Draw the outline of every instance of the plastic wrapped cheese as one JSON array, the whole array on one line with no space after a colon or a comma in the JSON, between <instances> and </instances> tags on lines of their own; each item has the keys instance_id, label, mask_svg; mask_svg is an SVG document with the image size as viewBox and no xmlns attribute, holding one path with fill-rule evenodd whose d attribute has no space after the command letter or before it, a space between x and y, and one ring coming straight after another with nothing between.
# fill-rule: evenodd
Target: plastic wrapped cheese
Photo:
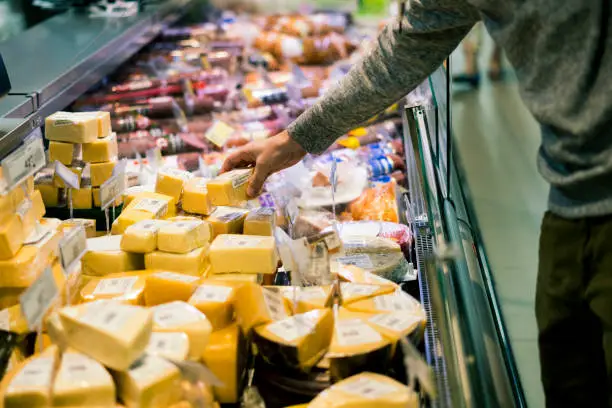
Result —
<instances>
[{"instance_id":1,"label":"plastic wrapped cheese","mask_svg":"<svg viewBox=\"0 0 612 408\"><path fill-rule=\"evenodd\" d=\"M155 332L152 333L146 349L146 353L168 359L174 361L183 361L187 359L189 350L189 338L185 333L179 332Z\"/></svg>"},{"instance_id":2,"label":"plastic wrapped cheese","mask_svg":"<svg viewBox=\"0 0 612 408\"><path fill-rule=\"evenodd\" d=\"M182 207L184 211L191 213L205 215L210 215L215 208L212 204L208 195L207 184L208 180L201 177L195 177L186 181L183 187Z\"/></svg>"},{"instance_id":3,"label":"plastic wrapped cheese","mask_svg":"<svg viewBox=\"0 0 612 408\"><path fill-rule=\"evenodd\" d=\"M144 259L142 254L131 253L121 250L121 236L105 236L101 237L87 239L87 251L84 255L81 261L83 274L95 276L103 276L111 273L138 270L144 269Z\"/></svg>"},{"instance_id":4,"label":"plastic wrapped cheese","mask_svg":"<svg viewBox=\"0 0 612 408\"><path fill-rule=\"evenodd\" d=\"M94 187L99 187L111 178L113 170L116 164L116 160L114 160L104 162L94 163L90 163L90 169L91 185Z\"/></svg>"},{"instance_id":5,"label":"plastic wrapped cheese","mask_svg":"<svg viewBox=\"0 0 612 408\"><path fill-rule=\"evenodd\" d=\"M273 236L275 225L276 214L274 208L262 207L257 209L250 211L245 220L244 225L244 235L250 235Z\"/></svg>"},{"instance_id":6,"label":"plastic wrapped cheese","mask_svg":"<svg viewBox=\"0 0 612 408\"><path fill-rule=\"evenodd\" d=\"M248 334L255 326L277 320L281 320L291 315L291 310L284 300L280 290L272 288L264 288L259 285L251 283L246 283L238 289L236 294L235 311L237 320L244 332Z\"/></svg>"},{"instance_id":7,"label":"plastic wrapped cheese","mask_svg":"<svg viewBox=\"0 0 612 408\"><path fill-rule=\"evenodd\" d=\"M221 234L241 234L243 230L244 221L249 210L233 207L221 206L216 208L213 212L206 220L213 226L213 232L215 237Z\"/></svg>"},{"instance_id":8,"label":"plastic wrapped cheese","mask_svg":"<svg viewBox=\"0 0 612 408\"><path fill-rule=\"evenodd\" d=\"M222 206L227 206L238 205L247 200L246 192L248 181L254 170L250 168L248 169L236 169L220 175L207 183L207 188L209 197L213 205Z\"/></svg>"},{"instance_id":9,"label":"plastic wrapped cheese","mask_svg":"<svg viewBox=\"0 0 612 408\"><path fill-rule=\"evenodd\" d=\"M82 303L95 301L97 300L112 299L123 303L135 305L144 304L144 289L146 281L146 273L118 273L116 274L109 274L102 278L94 278L90 281L81 289L80 298Z\"/></svg>"},{"instance_id":10,"label":"plastic wrapped cheese","mask_svg":"<svg viewBox=\"0 0 612 408\"><path fill-rule=\"evenodd\" d=\"M227 234L223 234L216 237L210 247L210 261L214 273L255 273L272 274L276 272L278 260L276 252L274 237Z\"/></svg>"},{"instance_id":11,"label":"plastic wrapped cheese","mask_svg":"<svg viewBox=\"0 0 612 408\"><path fill-rule=\"evenodd\" d=\"M118 147L116 135L113 133L108 136L103 138L99 138L95 141L88 143L82 145L82 160L91 163L114 162L117 160L118 152Z\"/></svg>"},{"instance_id":12,"label":"plastic wrapped cheese","mask_svg":"<svg viewBox=\"0 0 612 408\"><path fill-rule=\"evenodd\" d=\"M51 162L58 161L63 164L67 166L71 166L73 160L78 160L81 153L80 144L76 144L56 141L50 141L49 146L49 161Z\"/></svg>"},{"instance_id":13,"label":"plastic wrapped cheese","mask_svg":"<svg viewBox=\"0 0 612 408\"><path fill-rule=\"evenodd\" d=\"M145 305L149 306L153 306L178 300L183 301L187 301L192 295L198 286L201 279L200 277L173 272L163 271L159 271L147 276L144 292L144 297Z\"/></svg>"},{"instance_id":14,"label":"plastic wrapped cheese","mask_svg":"<svg viewBox=\"0 0 612 408\"><path fill-rule=\"evenodd\" d=\"M146 220L135 223L127 228L121 238L121 249L128 252L143 253L147 253L155 251L157 248L157 241L159 229L171 223L169 221L159 220Z\"/></svg>"},{"instance_id":15,"label":"plastic wrapped cheese","mask_svg":"<svg viewBox=\"0 0 612 408\"><path fill-rule=\"evenodd\" d=\"M182 170L169 168L163 168L158 171L155 189L156 193L164 194L173 197L177 203L181 200L184 183L192 177L191 173Z\"/></svg>"},{"instance_id":16,"label":"plastic wrapped cheese","mask_svg":"<svg viewBox=\"0 0 612 408\"><path fill-rule=\"evenodd\" d=\"M192 251L197 248L207 246L210 239L210 227L207 222L200 220L187 220L174 222L164 226L158 231L157 244L158 249L165 252L184 254Z\"/></svg>"},{"instance_id":17,"label":"plastic wrapped cheese","mask_svg":"<svg viewBox=\"0 0 612 408\"><path fill-rule=\"evenodd\" d=\"M222 281L213 281L205 280L197 287L187 302L192 305L206 315L214 330L217 330L227 326L233 321L235 296L239 285L235 283Z\"/></svg>"},{"instance_id":18,"label":"plastic wrapped cheese","mask_svg":"<svg viewBox=\"0 0 612 408\"><path fill-rule=\"evenodd\" d=\"M145 255L145 265L146 269L151 270L171 271L196 276L202 276L208 268L209 264L207 257L208 251L208 247L202 247L185 254L176 254L159 251L150 252Z\"/></svg>"},{"instance_id":19,"label":"plastic wrapped cheese","mask_svg":"<svg viewBox=\"0 0 612 408\"><path fill-rule=\"evenodd\" d=\"M97 118L93 116L87 116L79 115L69 112L57 112L45 118L45 136L48 140L75 143L86 143L95 141L98 137L99 131Z\"/></svg>"}]
</instances>

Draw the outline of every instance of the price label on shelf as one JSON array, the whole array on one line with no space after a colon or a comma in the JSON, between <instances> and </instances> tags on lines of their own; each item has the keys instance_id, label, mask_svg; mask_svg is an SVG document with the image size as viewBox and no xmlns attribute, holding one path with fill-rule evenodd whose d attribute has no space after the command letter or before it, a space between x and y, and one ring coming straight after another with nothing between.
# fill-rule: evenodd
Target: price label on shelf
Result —
<instances>
[{"instance_id":1,"label":"price label on shelf","mask_svg":"<svg viewBox=\"0 0 612 408\"><path fill-rule=\"evenodd\" d=\"M59 244L59 250L63 269L65 274L69 274L73 265L83 256L86 250L86 232L82 225L68 230L67 234L62 239Z\"/></svg>"},{"instance_id":2,"label":"price label on shelf","mask_svg":"<svg viewBox=\"0 0 612 408\"><path fill-rule=\"evenodd\" d=\"M31 133L26 139L23 145L7 156L1 163L3 176L7 184L9 189L13 188L24 180L38 171L46 164L46 158L40 129L38 128Z\"/></svg>"},{"instance_id":3,"label":"price label on shelf","mask_svg":"<svg viewBox=\"0 0 612 408\"><path fill-rule=\"evenodd\" d=\"M67 186L74 189L80 189L80 180L79 175L75 173L66 166L59 161L55 161L55 174L61 179L62 179Z\"/></svg>"},{"instance_id":4,"label":"price label on shelf","mask_svg":"<svg viewBox=\"0 0 612 408\"><path fill-rule=\"evenodd\" d=\"M108 180L100 186L100 197L101 207L103 210L107 208L121 195L122 195L125 189L125 175L123 172L113 176Z\"/></svg>"},{"instance_id":5,"label":"price label on shelf","mask_svg":"<svg viewBox=\"0 0 612 408\"><path fill-rule=\"evenodd\" d=\"M33 282L31 286L24 291L20 297L20 303L22 312L31 330L35 330L39 328L42 322L44 316L51 307L59 294L59 291L54 278L51 267L47 267L39 277Z\"/></svg>"}]
</instances>

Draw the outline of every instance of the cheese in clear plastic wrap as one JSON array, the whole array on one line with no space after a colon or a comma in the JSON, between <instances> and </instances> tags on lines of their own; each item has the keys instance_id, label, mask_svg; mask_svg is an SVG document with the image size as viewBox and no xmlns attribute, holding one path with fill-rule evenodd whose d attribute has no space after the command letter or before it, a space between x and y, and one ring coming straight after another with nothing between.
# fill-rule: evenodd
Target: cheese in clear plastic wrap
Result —
<instances>
[{"instance_id":1,"label":"cheese in clear plastic wrap","mask_svg":"<svg viewBox=\"0 0 612 408\"><path fill-rule=\"evenodd\" d=\"M147 253L155 251L157 248L158 233L161 228L169 224L169 221L161 220L146 220L135 223L127 228L121 238L121 249L127 252L142 253Z\"/></svg>"},{"instance_id":2,"label":"cheese in clear plastic wrap","mask_svg":"<svg viewBox=\"0 0 612 408\"><path fill-rule=\"evenodd\" d=\"M157 235L157 246L159 250L166 252L184 254L201 247L208 246L210 239L211 228L206 221L198 220L186 220L171 223L160 228Z\"/></svg>"}]
</instances>

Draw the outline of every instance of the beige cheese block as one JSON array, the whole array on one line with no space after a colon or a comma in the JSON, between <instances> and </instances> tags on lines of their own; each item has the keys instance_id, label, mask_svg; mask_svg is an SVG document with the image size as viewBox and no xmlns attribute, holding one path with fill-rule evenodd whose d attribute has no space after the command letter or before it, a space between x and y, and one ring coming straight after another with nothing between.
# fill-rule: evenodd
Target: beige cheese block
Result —
<instances>
[{"instance_id":1,"label":"beige cheese block","mask_svg":"<svg viewBox=\"0 0 612 408\"><path fill-rule=\"evenodd\" d=\"M113 133L105 138L99 138L95 141L88 143L82 145L82 161L90 163L115 162L118 156L118 147L116 135Z\"/></svg>"},{"instance_id":2,"label":"beige cheese block","mask_svg":"<svg viewBox=\"0 0 612 408\"><path fill-rule=\"evenodd\" d=\"M176 215L176 202L172 197L156 193L148 193L144 192L137 195L124 209L120 215L113 224L113 234L123 234L128 227L140 221L155 219L165 219ZM115 222L117 226L115 231Z\"/></svg>"},{"instance_id":3,"label":"beige cheese block","mask_svg":"<svg viewBox=\"0 0 612 408\"><path fill-rule=\"evenodd\" d=\"M87 143L95 141L98 137L99 133L98 121L97 117L78 115L68 112L57 112L45 118L45 136L48 140L75 143Z\"/></svg>"},{"instance_id":4,"label":"beige cheese block","mask_svg":"<svg viewBox=\"0 0 612 408\"><path fill-rule=\"evenodd\" d=\"M198 248L206 246L207 247L210 240L210 235L211 229L207 222L200 220L188 220L173 222L160 228L157 235L157 246L160 251L182 254L188 253Z\"/></svg>"},{"instance_id":5,"label":"beige cheese block","mask_svg":"<svg viewBox=\"0 0 612 408\"><path fill-rule=\"evenodd\" d=\"M121 236L104 236L96 238L89 238L87 241L87 251L84 255L81 261L83 274L95 276L103 276L113 273L138 270L144 269L144 258L142 254L131 253L121 250Z\"/></svg>"},{"instance_id":6,"label":"beige cheese block","mask_svg":"<svg viewBox=\"0 0 612 408\"><path fill-rule=\"evenodd\" d=\"M273 208L262 207L255 210L250 211L245 220L244 225L244 235L250 235L273 236L276 223L275 224L276 214Z\"/></svg>"},{"instance_id":7,"label":"beige cheese block","mask_svg":"<svg viewBox=\"0 0 612 408\"><path fill-rule=\"evenodd\" d=\"M148 253L157 250L158 233L161 228L171 223L164 220L146 220L135 223L127 228L121 238L121 249L128 252L143 253Z\"/></svg>"},{"instance_id":8,"label":"beige cheese block","mask_svg":"<svg viewBox=\"0 0 612 408\"><path fill-rule=\"evenodd\" d=\"M192 296L202 278L199 277L180 273L164 271L158 271L147 276L144 292L144 300L146 306L153 306L178 300L182 301L186 301Z\"/></svg>"},{"instance_id":9,"label":"beige cheese block","mask_svg":"<svg viewBox=\"0 0 612 408\"><path fill-rule=\"evenodd\" d=\"M98 300L114 300L122 303L134 305L144 305L144 291L147 275L139 273L135 275L120 273L115 274L110 274L100 278L94 278L83 287L80 293L80 299L81 303L92 302Z\"/></svg>"},{"instance_id":10,"label":"beige cheese block","mask_svg":"<svg viewBox=\"0 0 612 408\"><path fill-rule=\"evenodd\" d=\"M187 360L190 346L188 336L182 332L153 332L146 349L146 353L174 361L183 361Z\"/></svg>"},{"instance_id":11,"label":"beige cheese block","mask_svg":"<svg viewBox=\"0 0 612 408\"><path fill-rule=\"evenodd\" d=\"M153 326L152 311L143 307L126 305L111 301L98 301L79 305L62 308L58 311L62 324L68 345L73 348L95 359L110 368L120 371L125 370L142 355L149 341Z\"/></svg>"},{"instance_id":12,"label":"beige cheese block","mask_svg":"<svg viewBox=\"0 0 612 408\"><path fill-rule=\"evenodd\" d=\"M64 231L64 230L81 226L85 229L87 239L88 238L94 238L97 236L96 231L96 219L75 218L71 218L73 219L68 219L61 222L59 226L59 231Z\"/></svg>"},{"instance_id":13,"label":"beige cheese block","mask_svg":"<svg viewBox=\"0 0 612 408\"><path fill-rule=\"evenodd\" d=\"M95 111L91 112L75 112L74 115L81 116L87 116L95 118L97 123L98 131L98 138L104 138L110 135L112 131L111 126L111 122L110 113L106 111Z\"/></svg>"},{"instance_id":14,"label":"beige cheese block","mask_svg":"<svg viewBox=\"0 0 612 408\"><path fill-rule=\"evenodd\" d=\"M207 185L208 194L213 205L220 206L234 206L239 205L248 199L246 192L249 179L253 172L253 168L247 169L237 169L224 173L209 181Z\"/></svg>"},{"instance_id":15,"label":"beige cheese block","mask_svg":"<svg viewBox=\"0 0 612 408\"><path fill-rule=\"evenodd\" d=\"M212 327L206 316L193 306L185 302L177 301L168 303L152 307L154 324L153 330L156 332L184 332L189 338L190 347L189 356L192 359L199 359L208 342L210 335L212 331Z\"/></svg>"},{"instance_id":16,"label":"beige cheese block","mask_svg":"<svg viewBox=\"0 0 612 408\"><path fill-rule=\"evenodd\" d=\"M209 280L205 280L198 286L190 297L188 303L194 306L206 316L210 322L214 330L218 330L231 324L233 320L235 296L240 284L235 282L230 282Z\"/></svg>"},{"instance_id":17,"label":"beige cheese block","mask_svg":"<svg viewBox=\"0 0 612 408\"><path fill-rule=\"evenodd\" d=\"M60 199L60 189L51 183L37 184L35 190L40 191L45 207L49 208L50 207L58 207Z\"/></svg>"},{"instance_id":18,"label":"beige cheese block","mask_svg":"<svg viewBox=\"0 0 612 408\"><path fill-rule=\"evenodd\" d=\"M126 370L114 374L116 380L118 391L118 395L128 408L134 407L151 408L166 408L171 405L180 401L181 397L181 392L180 373L177 367L171 363L160 357L152 355L145 355Z\"/></svg>"},{"instance_id":19,"label":"beige cheese block","mask_svg":"<svg viewBox=\"0 0 612 408\"><path fill-rule=\"evenodd\" d=\"M2 223L0 223L0 260L9 260L15 256L21 248L26 237L24 233L23 224L21 218L15 214L8 218Z\"/></svg>"},{"instance_id":20,"label":"beige cheese block","mask_svg":"<svg viewBox=\"0 0 612 408\"><path fill-rule=\"evenodd\" d=\"M115 402L115 386L112 377L108 372L101 364L89 357L72 349L68 349L63 353L58 371L54 380L52 399L54 407L111 407Z\"/></svg>"},{"instance_id":21,"label":"beige cheese block","mask_svg":"<svg viewBox=\"0 0 612 408\"><path fill-rule=\"evenodd\" d=\"M173 197L177 203L181 200L184 184L192 177L191 173L183 170L167 168L163 168L158 171L155 188L155 192Z\"/></svg>"},{"instance_id":22,"label":"beige cheese block","mask_svg":"<svg viewBox=\"0 0 612 408\"><path fill-rule=\"evenodd\" d=\"M182 206L183 210L190 213L205 215L210 215L215 208L212 204L208 195L207 186L208 179L200 177L195 177L186 181L183 187Z\"/></svg>"},{"instance_id":23,"label":"beige cheese block","mask_svg":"<svg viewBox=\"0 0 612 408\"><path fill-rule=\"evenodd\" d=\"M251 330L258 325L268 323L277 320L281 320L291 315L291 311L284 299L280 290L275 290L272 288L264 288L259 285L247 282L238 289L236 294L235 309L236 318L238 323L247 335Z\"/></svg>"},{"instance_id":24,"label":"beige cheese block","mask_svg":"<svg viewBox=\"0 0 612 408\"><path fill-rule=\"evenodd\" d=\"M233 207L221 206L216 208L213 212L206 220L212 225L214 236L215 237L221 234L241 234L243 230L244 221L249 210Z\"/></svg>"},{"instance_id":25,"label":"beige cheese block","mask_svg":"<svg viewBox=\"0 0 612 408\"><path fill-rule=\"evenodd\" d=\"M185 254L176 254L159 251L150 252L145 255L145 266L147 270L155 270L176 272L194 276L203 276L209 265L208 258L208 245L194 250Z\"/></svg>"},{"instance_id":26,"label":"beige cheese block","mask_svg":"<svg viewBox=\"0 0 612 408\"><path fill-rule=\"evenodd\" d=\"M223 234L216 237L210 248L210 261L214 273L255 273L272 274L276 272L278 261L274 237L255 236L231 234Z\"/></svg>"}]
</instances>

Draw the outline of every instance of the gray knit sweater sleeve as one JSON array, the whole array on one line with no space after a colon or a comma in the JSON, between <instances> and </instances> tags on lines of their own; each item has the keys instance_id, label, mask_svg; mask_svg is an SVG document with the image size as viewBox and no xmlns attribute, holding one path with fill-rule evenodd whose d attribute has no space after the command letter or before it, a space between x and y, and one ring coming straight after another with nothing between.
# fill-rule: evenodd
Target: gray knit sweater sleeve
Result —
<instances>
[{"instance_id":1,"label":"gray knit sweater sleeve","mask_svg":"<svg viewBox=\"0 0 612 408\"><path fill-rule=\"evenodd\" d=\"M294 121L288 128L289 135L310 153L321 153L337 139L351 129L363 123L411 91L439 66L458 44L480 17L475 8L461 0L409 0L401 25L396 21L389 25L381 32L373 49L331 90L318 102Z\"/></svg>"}]
</instances>

